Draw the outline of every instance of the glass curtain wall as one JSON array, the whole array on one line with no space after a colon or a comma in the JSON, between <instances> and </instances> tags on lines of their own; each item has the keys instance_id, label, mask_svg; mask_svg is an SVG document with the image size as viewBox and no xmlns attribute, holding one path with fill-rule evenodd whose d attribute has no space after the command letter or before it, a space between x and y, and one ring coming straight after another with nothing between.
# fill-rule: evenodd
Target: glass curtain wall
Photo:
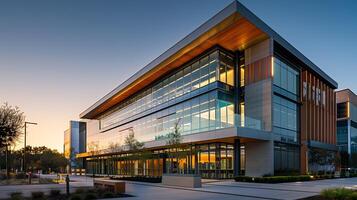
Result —
<instances>
[{"instance_id":1,"label":"glass curtain wall","mask_svg":"<svg viewBox=\"0 0 357 200\"><path fill-rule=\"evenodd\" d=\"M101 117L100 122L101 129L104 129L136 115L142 112L157 106L203 87L204 87L211 83L218 81L225 83L225 84L233 86L234 81L233 58L226 54L218 50L213 52L192 63L182 67L182 68L148 88L122 103L110 112Z\"/></svg>"},{"instance_id":2,"label":"glass curtain wall","mask_svg":"<svg viewBox=\"0 0 357 200\"><path fill-rule=\"evenodd\" d=\"M299 174L300 164L300 151L298 146L286 145L288 144L280 143L275 143L274 150L274 159L275 173L276 175L280 175L295 174L293 173Z\"/></svg>"},{"instance_id":3,"label":"glass curtain wall","mask_svg":"<svg viewBox=\"0 0 357 200\"><path fill-rule=\"evenodd\" d=\"M287 64L283 62L279 59L275 57L274 58L274 79L273 81L274 85L279 87L293 94L298 95L299 88L298 86L299 76L299 72L291 67Z\"/></svg>"},{"instance_id":4,"label":"glass curtain wall","mask_svg":"<svg viewBox=\"0 0 357 200\"><path fill-rule=\"evenodd\" d=\"M174 157L167 157L169 149L152 152L151 158L145 158L139 159L133 155L127 154L109 156L105 156L87 159L87 174L95 174L125 176L162 176L165 167L167 172L171 173L190 174L201 174L203 178L233 178L233 145L224 143L213 143L209 144L197 145L191 147L193 149L180 149L181 153L179 160ZM241 149L241 168L244 172L245 164L245 156L244 145ZM182 156L182 152L186 152L186 156ZM198 168L196 172L196 164Z\"/></svg>"},{"instance_id":5,"label":"glass curtain wall","mask_svg":"<svg viewBox=\"0 0 357 200\"><path fill-rule=\"evenodd\" d=\"M299 72L280 58L274 57L274 70L273 83L274 87L273 104L273 124L274 140L276 141L274 144L274 166L275 174L287 175L290 174L298 173L300 169L300 147L295 144L299 144L299 130L298 121L299 113L297 101L299 94Z\"/></svg>"},{"instance_id":6,"label":"glass curtain wall","mask_svg":"<svg viewBox=\"0 0 357 200\"><path fill-rule=\"evenodd\" d=\"M297 104L276 95L274 95L273 98L273 113L274 117L273 124L273 130L276 135L278 140L285 142L289 142L296 143L298 142L297 138L298 136L297 131L298 133L297 118Z\"/></svg>"},{"instance_id":7,"label":"glass curtain wall","mask_svg":"<svg viewBox=\"0 0 357 200\"><path fill-rule=\"evenodd\" d=\"M284 96L287 94L297 97L299 94L299 86L298 88L299 75L298 71L284 62L278 58L274 57L274 72L273 83L276 88L279 88L279 90L274 90L273 103L273 130L275 134L275 140L283 142L296 143L298 142L298 107L296 102Z\"/></svg>"},{"instance_id":8,"label":"glass curtain wall","mask_svg":"<svg viewBox=\"0 0 357 200\"><path fill-rule=\"evenodd\" d=\"M117 146L123 145L124 138L129 134L133 133L136 139L142 142L165 139L169 133L174 131L176 123L178 125L181 135L186 135L206 131L224 128L233 127L234 125L234 104L231 96L228 94L215 90L210 92L168 108L126 124L119 127L118 132L106 132L100 133L100 149L108 149L115 141ZM123 138L120 140L116 138Z\"/></svg>"}]
</instances>

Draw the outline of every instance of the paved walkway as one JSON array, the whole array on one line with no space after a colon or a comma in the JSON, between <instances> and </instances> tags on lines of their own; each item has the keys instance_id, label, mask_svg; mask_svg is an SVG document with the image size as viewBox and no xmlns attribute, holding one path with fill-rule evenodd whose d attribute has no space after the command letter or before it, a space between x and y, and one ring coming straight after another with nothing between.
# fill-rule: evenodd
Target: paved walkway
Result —
<instances>
[{"instance_id":1,"label":"paved walkway","mask_svg":"<svg viewBox=\"0 0 357 200\"><path fill-rule=\"evenodd\" d=\"M160 199L179 200L181 199L194 200L198 199L213 200L217 199L222 200L238 199L243 200L266 199L275 200L298 199L316 195L323 189L334 187L348 187L357 189L357 178L348 178L346 179L335 179L316 181L273 184L246 183L240 182L236 182L232 180L203 180L203 188L188 188L165 186L160 184L133 182L127 181L127 193L135 196L136 197L120 198L121 199L133 200L146 199ZM65 184L47 184L45 185L32 185L10 186L0 186L0 198L6 198L10 192L21 191L25 194L29 195L33 191L41 191L48 192L52 189L59 189L65 191ZM79 187L92 187L93 181L91 177L72 176L71 189L73 191Z\"/></svg>"},{"instance_id":2,"label":"paved walkway","mask_svg":"<svg viewBox=\"0 0 357 200\"><path fill-rule=\"evenodd\" d=\"M357 178L347 178L345 179L335 179L315 181L274 184L247 183L231 181L233 180L205 182L202 188L195 188L195 189L165 186L161 184L156 184L132 182L127 182L128 193L136 196L135 199L144 199L148 197L155 199L168 199L172 200L179 199L198 199L202 198L207 199L258 199L284 200L297 199L318 195L322 189L337 187L348 187L357 189Z\"/></svg>"}]
</instances>

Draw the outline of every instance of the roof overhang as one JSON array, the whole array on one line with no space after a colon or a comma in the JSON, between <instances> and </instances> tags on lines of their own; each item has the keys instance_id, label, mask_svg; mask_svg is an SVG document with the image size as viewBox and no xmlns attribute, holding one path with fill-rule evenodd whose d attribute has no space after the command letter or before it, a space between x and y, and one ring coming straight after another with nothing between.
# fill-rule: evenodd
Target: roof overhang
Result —
<instances>
[{"instance_id":1,"label":"roof overhang","mask_svg":"<svg viewBox=\"0 0 357 200\"><path fill-rule=\"evenodd\" d=\"M271 38L288 50L307 65L312 71L316 73L336 89L337 83L280 36L239 2L235 1L221 11L184 38L136 73L127 80L113 90L98 101L93 105L80 114L80 118L95 119L101 114L153 82L167 73L180 66L214 46L219 45L231 51L242 50L267 38Z\"/></svg>"}]
</instances>

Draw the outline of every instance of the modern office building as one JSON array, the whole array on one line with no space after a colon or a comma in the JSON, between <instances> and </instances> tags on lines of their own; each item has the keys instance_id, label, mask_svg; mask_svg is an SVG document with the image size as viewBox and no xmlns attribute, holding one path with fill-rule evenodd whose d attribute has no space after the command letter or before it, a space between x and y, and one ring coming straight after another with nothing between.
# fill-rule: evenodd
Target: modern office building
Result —
<instances>
[{"instance_id":1,"label":"modern office building","mask_svg":"<svg viewBox=\"0 0 357 200\"><path fill-rule=\"evenodd\" d=\"M349 89L345 89L336 92L337 112L337 145L339 149L341 156L341 168L353 168L357 169L357 95Z\"/></svg>"},{"instance_id":2,"label":"modern office building","mask_svg":"<svg viewBox=\"0 0 357 200\"><path fill-rule=\"evenodd\" d=\"M88 173L96 173L112 175L148 175L159 176L163 173L195 173L207 178L229 178L239 175L255 176L314 172L334 170L336 154L336 104L334 91L338 84L324 72L239 2L235 1L221 11L90 107L79 115L83 119L87 119L87 152L79 156L85 158ZM151 154L140 159L124 142L128 135L133 135L139 141L144 143L143 148ZM168 135L174 132L180 132L184 146L179 150L182 156L176 158L171 156Z\"/></svg>"},{"instance_id":3,"label":"modern office building","mask_svg":"<svg viewBox=\"0 0 357 200\"><path fill-rule=\"evenodd\" d=\"M69 160L69 163L67 167L67 172L71 172L75 170L76 169L83 168L83 161L76 159L76 155L80 153L86 152L86 123L84 122L74 121L70 121L69 124L69 128L65 131L64 132L64 153L65 157Z\"/></svg>"}]
</instances>

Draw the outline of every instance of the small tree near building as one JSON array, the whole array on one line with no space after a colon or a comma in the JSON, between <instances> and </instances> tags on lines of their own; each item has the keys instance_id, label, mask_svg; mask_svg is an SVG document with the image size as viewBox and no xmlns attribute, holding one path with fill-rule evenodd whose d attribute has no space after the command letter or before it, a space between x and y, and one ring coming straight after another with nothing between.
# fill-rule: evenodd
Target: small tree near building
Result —
<instances>
[{"instance_id":1,"label":"small tree near building","mask_svg":"<svg viewBox=\"0 0 357 200\"><path fill-rule=\"evenodd\" d=\"M93 166L92 169L92 173L93 177L95 177L96 169L97 162L99 161L98 156L100 152L98 143L96 142L92 142L88 144L88 152L91 157L94 158L95 161Z\"/></svg>"},{"instance_id":2,"label":"small tree near building","mask_svg":"<svg viewBox=\"0 0 357 200\"><path fill-rule=\"evenodd\" d=\"M141 149L144 145L144 143L140 142L135 138L135 134L133 130L131 129L130 128L130 132L128 136L126 136L124 143L129 149L129 151L135 151Z\"/></svg>"},{"instance_id":3,"label":"small tree near building","mask_svg":"<svg viewBox=\"0 0 357 200\"><path fill-rule=\"evenodd\" d=\"M7 177L9 176L8 155L8 153L10 146L15 144L21 134L21 129L23 128L24 124L24 120L25 118L23 112L20 111L18 107L14 107L10 106L6 103L4 103L0 108L0 149L1 151L5 150L5 154L6 156L5 160L6 164L6 171Z\"/></svg>"},{"instance_id":4,"label":"small tree near building","mask_svg":"<svg viewBox=\"0 0 357 200\"><path fill-rule=\"evenodd\" d=\"M170 159L171 159L169 173L173 173L173 168L174 168L173 164L173 160L176 159L177 161L177 168L179 168L181 158L187 155L182 151L180 151L180 148L183 148L182 141L181 129L181 125L180 123L181 119L178 119L174 124L173 131L168 134L167 137L167 144L170 148L171 149L169 153Z\"/></svg>"}]
</instances>

